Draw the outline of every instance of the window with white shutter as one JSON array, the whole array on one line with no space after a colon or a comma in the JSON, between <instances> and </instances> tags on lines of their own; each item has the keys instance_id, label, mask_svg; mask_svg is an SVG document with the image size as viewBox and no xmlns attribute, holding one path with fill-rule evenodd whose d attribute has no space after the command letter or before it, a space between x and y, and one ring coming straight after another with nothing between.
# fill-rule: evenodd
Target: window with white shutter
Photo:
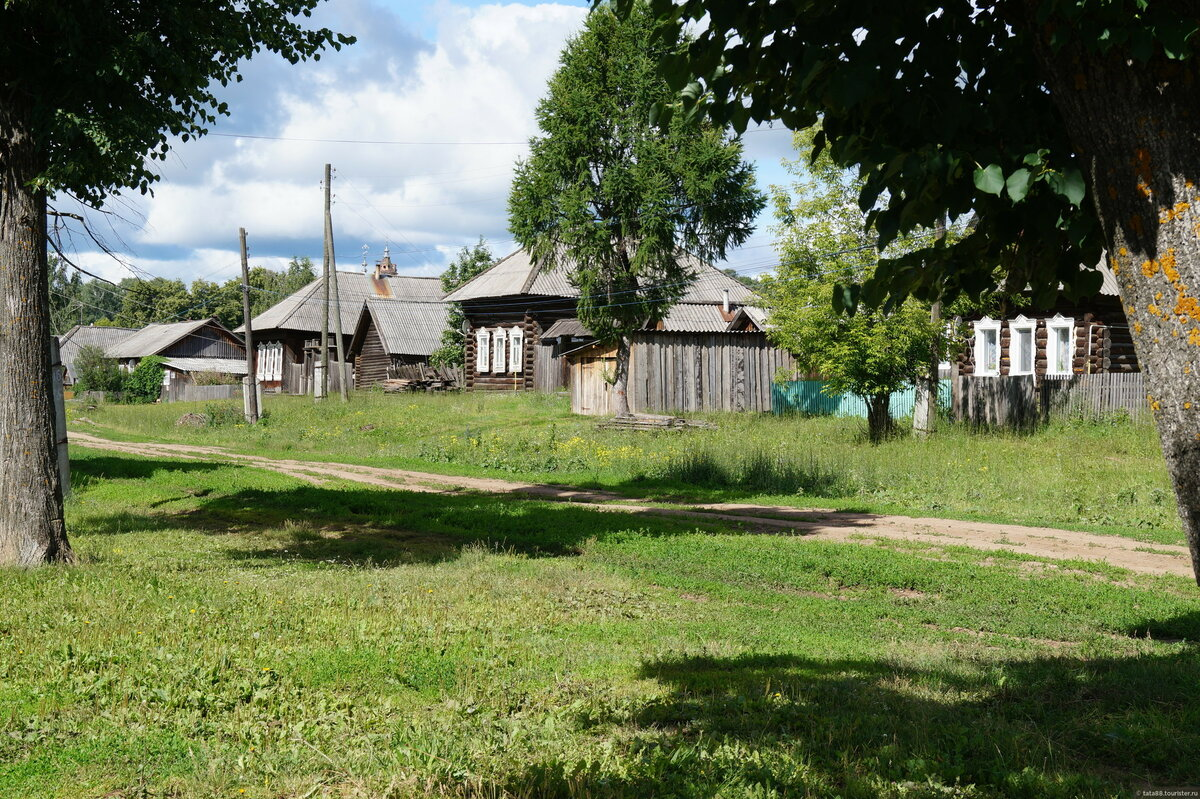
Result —
<instances>
[{"instance_id":1,"label":"window with white shutter","mask_svg":"<svg viewBox=\"0 0 1200 799\"><path fill-rule=\"evenodd\" d=\"M487 329L481 328L476 331L476 371L481 373L489 371L490 363L490 333Z\"/></svg>"},{"instance_id":2,"label":"window with white shutter","mask_svg":"<svg viewBox=\"0 0 1200 799\"><path fill-rule=\"evenodd\" d=\"M1075 339L1074 320L1070 318L1064 318L1060 313L1051 319L1047 320L1047 373L1054 375L1068 375L1072 373L1075 347Z\"/></svg>"},{"instance_id":3,"label":"window with white shutter","mask_svg":"<svg viewBox=\"0 0 1200 799\"><path fill-rule=\"evenodd\" d=\"M1027 318L1022 315L1009 323L1011 333L1009 346L1010 368L1009 373L1013 375L1029 375L1034 373L1035 369L1036 341L1035 337L1036 321Z\"/></svg>"},{"instance_id":4,"label":"window with white shutter","mask_svg":"<svg viewBox=\"0 0 1200 799\"><path fill-rule=\"evenodd\" d=\"M523 330L518 326L514 326L508 331L509 347L509 371L515 374L521 374L523 370L523 357L524 353L523 342Z\"/></svg>"},{"instance_id":5,"label":"window with white shutter","mask_svg":"<svg viewBox=\"0 0 1200 799\"><path fill-rule=\"evenodd\" d=\"M497 373L504 373L506 370L506 353L505 346L506 334L503 329L497 328L492 333L492 370Z\"/></svg>"},{"instance_id":6,"label":"window with white shutter","mask_svg":"<svg viewBox=\"0 0 1200 799\"><path fill-rule=\"evenodd\" d=\"M1000 322L986 317L974 323L975 341L975 374L982 376L994 376L999 374L1000 366Z\"/></svg>"}]
</instances>

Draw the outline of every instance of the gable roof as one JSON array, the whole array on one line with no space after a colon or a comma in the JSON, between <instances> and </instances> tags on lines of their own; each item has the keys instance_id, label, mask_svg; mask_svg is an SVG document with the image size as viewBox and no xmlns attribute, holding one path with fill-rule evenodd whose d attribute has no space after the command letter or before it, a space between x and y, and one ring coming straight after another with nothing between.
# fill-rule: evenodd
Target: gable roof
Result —
<instances>
[{"instance_id":1,"label":"gable roof","mask_svg":"<svg viewBox=\"0 0 1200 799\"><path fill-rule=\"evenodd\" d=\"M205 327L211 325L228 334L230 338L236 341L241 340L214 318L178 322L150 324L121 341L109 347L106 351L106 356L114 359L131 358L138 358L156 355L187 336L195 334Z\"/></svg>"},{"instance_id":2,"label":"gable roof","mask_svg":"<svg viewBox=\"0 0 1200 799\"><path fill-rule=\"evenodd\" d=\"M450 302L523 295L574 298L579 296L579 290L570 284L567 278L570 267L569 263L553 270L534 262L527 250L519 249L447 295L445 299ZM702 304L723 303L724 291L728 290L730 301L739 304L749 301L753 294L752 290L715 267L687 253L681 253L680 261L696 275L695 281L689 286L680 302Z\"/></svg>"},{"instance_id":3,"label":"gable roof","mask_svg":"<svg viewBox=\"0 0 1200 799\"><path fill-rule=\"evenodd\" d=\"M59 337L60 359L67 372L70 382L74 383L77 377L74 364L82 347L93 346L105 350L129 337L137 330L132 328L110 327L89 325L85 326L76 325Z\"/></svg>"},{"instance_id":4,"label":"gable roof","mask_svg":"<svg viewBox=\"0 0 1200 799\"><path fill-rule=\"evenodd\" d=\"M759 330L765 329L765 312L760 308L752 306L743 306L733 311L730 320L726 318L721 306L713 304L680 303L671 307L659 325L647 329L661 332L690 333L741 332L740 328L749 320ZM555 321L540 337L546 339L567 336L573 337L590 338L594 335L576 318L568 318Z\"/></svg>"},{"instance_id":5,"label":"gable roof","mask_svg":"<svg viewBox=\"0 0 1200 799\"><path fill-rule=\"evenodd\" d=\"M377 276L373 273L353 272L338 270L337 275L343 334L352 334L366 300L371 299L425 301L441 302L443 294L439 278L433 277L397 276ZM312 332L320 331L323 323L323 304L322 279L318 278L252 319L253 331L279 329ZM336 322L331 313L330 328L336 331ZM241 332L245 325L239 325L234 331Z\"/></svg>"},{"instance_id":6,"label":"gable roof","mask_svg":"<svg viewBox=\"0 0 1200 799\"><path fill-rule=\"evenodd\" d=\"M448 325L449 304L442 302L408 302L401 300L370 299L363 303L358 319L352 331L354 336L350 346L350 352L360 353L368 318L373 322L385 352L392 355L428 356L440 346L442 333Z\"/></svg>"}]
</instances>

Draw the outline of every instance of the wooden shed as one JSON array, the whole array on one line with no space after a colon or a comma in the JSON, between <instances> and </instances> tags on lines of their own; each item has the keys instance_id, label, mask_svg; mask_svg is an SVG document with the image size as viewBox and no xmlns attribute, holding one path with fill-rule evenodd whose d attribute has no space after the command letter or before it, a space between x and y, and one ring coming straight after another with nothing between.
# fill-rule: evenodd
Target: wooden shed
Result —
<instances>
[{"instance_id":1,"label":"wooden shed","mask_svg":"<svg viewBox=\"0 0 1200 799\"><path fill-rule=\"evenodd\" d=\"M380 384L389 378L451 380L451 373L435 369L429 364L429 357L440 345L441 336L447 325L448 304L440 302L415 302L369 299L363 305L355 327L348 355L355 363L355 387L361 389Z\"/></svg>"},{"instance_id":2,"label":"wooden shed","mask_svg":"<svg viewBox=\"0 0 1200 799\"><path fill-rule=\"evenodd\" d=\"M125 369L133 369L142 358L153 356L168 358L212 359L223 360L236 359L245 360L245 348L242 340L215 318L148 325L109 347L106 351L107 357L114 359Z\"/></svg>"},{"instance_id":3,"label":"wooden shed","mask_svg":"<svg viewBox=\"0 0 1200 799\"><path fill-rule=\"evenodd\" d=\"M120 343L138 331L132 328L89 325L76 325L66 333L58 337L61 361L64 373L64 385L73 385L78 377L75 367L75 361L83 347L96 347L105 351L109 348Z\"/></svg>"}]
</instances>

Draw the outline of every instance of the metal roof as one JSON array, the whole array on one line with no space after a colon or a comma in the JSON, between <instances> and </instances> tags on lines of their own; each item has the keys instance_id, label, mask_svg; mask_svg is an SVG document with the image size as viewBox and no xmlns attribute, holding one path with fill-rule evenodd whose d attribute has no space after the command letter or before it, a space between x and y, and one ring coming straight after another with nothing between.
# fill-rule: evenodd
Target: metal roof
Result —
<instances>
[{"instance_id":1,"label":"metal roof","mask_svg":"<svg viewBox=\"0 0 1200 799\"><path fill-rule=\"evenodd\" d=\"M441 302L443 294L439 278L433 277L395 276L376 277L374 273L353 272L338 270L337 275L343 334L352 334L357 323L365 301L369 299L392 299L399 300ZM322 326L323 308L322 279L318 278L251 320L254 331L280 329L308 332L320 332ZM330 327L335 330L336 319L331 318ZM239 326L234 332L240 332L244 326Z\"/></svg>"},{"instance_id":2,"label":"metal roof","mask_svg":"<svg viewBox=\"0 0 1200 799\"><path fill-rule=\"evenodd\" d=\"M111 327L89 325L85 326L76 325L63 335L58 337L60 352L60 359L67 372L69 381L73 384L77 378L74 364L80 350L87 346L98 347L105 350L119 343L137 331L133 328Z\"/></svg>"},{"instance_id":3,"label":"metal roof","mask_svg":"<svg viewBox=\"0 0 1200 799\"><path fill-rule=\"evenodd\" d=\"M184 338L195 333L210 324L222 330L228 330L214 318L168 323L150 324L121 341L109 347L106 351L107 357L119 359L124 358L139 358L155 355Z\"/></svg>"},{"instance_id":4,"label":"metal roof","mask_svg":"<svg viewBox=\"0 0 1200 799\"><path fill-rule=\"evenodd\" d=\"M167 358L162 365L183 372L212 372L241 375L245 375L248 373L246 360L241 359L209 358L197 357Z\"/></svg>"},{"instance_id":5,"label":"metal roof","mask_svg":"<svg viewBox=\"0 0 1200 799\"><path fill-rule=\"evenodd\" d=\"M543 339L556 338L563 336L582 337L592 337L593 334L576 318L564 318L556 321L547 329L539 337Z\"/></svg>"},{"instance_id":6,"label":"metal roof","mask_svg":"<svg viewBox=\"0 0 1200 799\"><path fill-rule=\"evenodd\" d=\"M748 317L760 329L765 328L765 310L752 306L744 306L733 311L733 321L727 320L721 305L692 303L681 303L671 307L661 324L653 328L662 332L695 333L722 332L733 332L732 327L738 320L740 316ZM584 337L592 337L593 333L589 330L576 318L559 319L542 334L541 338L555 338L563 336Z\"/></svg>"},{"instance_id":7,"label":"metal roof","mask_svg":"<svg viewBox=\"0 0 1200 799\"><path fill-rule=\"evenodd\" d=\"M501 297L527 295L574 298L579 296L579 290L570 284L567 278L572 266L569 260L552 270L534 262L527 251L520 249L501 260L493 266L446 296L446 300L452 302ZM741 304L749 301L753 294L751 289L713 266L689 254L682 253L679 260L697 277L687 289L681 301L687 303L722 303L726 289L731 302Z\"/></svg>"},{"instance_id":8,"label":"metal roof","mask_svg":"<svg viewBox=\"0 0 1200 799\"><path fill-rule=\"evenodd\" d=\"M757 327L760 331L764 331L768 328L767 317L767 311L763 308L755 306L743 306L736 311L733 319L729 324L730 329L737 325L741 324L743 319L747 319Z\"/></svg>"},{"instance_id":9,"label":"metal roof","mask_svg":"<svg viewBox=\"0 0 1200 799\"><path fill-rule=\"evenodd\" d=\"M1119 296L1119 285L1116 276L1106 264L1103 259L1095 268L1102 276L1102 283L1099 294L1106 296Z\"/></svg>"},{"instance_id":10,"label":"metal roof","mask_svg":"<svg viewBox=\"0 0 1200 799\"><path fill-rule=\"evenodd\" d=\"M361 312L370 314L385 351L390 355L428 356L441 345L441 337L448 324L449 304L440 302L406 302L402 300L371 299L364 302ZM350 330L356 335L350 349L356 351L360 344L357 330L361 320Z\"/></svg>"}]
</instances>

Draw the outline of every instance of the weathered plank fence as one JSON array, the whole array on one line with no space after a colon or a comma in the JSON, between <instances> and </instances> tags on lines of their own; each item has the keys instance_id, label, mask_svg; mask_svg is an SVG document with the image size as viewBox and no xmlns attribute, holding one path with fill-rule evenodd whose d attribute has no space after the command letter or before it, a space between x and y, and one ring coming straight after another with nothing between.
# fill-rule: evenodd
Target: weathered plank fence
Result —
<instances>
[{"instance_id":1,"label":"weathered plank fence","mask_svg":"<svg viewBox=\"0 0 1200 799\"><path fill-rule=\"evenodd\" d=\"M977 376L958 376L954 385L952 413L955 418L979 427L1027 429L1053 418L1070 418L1100 419L1121 411L1137 421L1149 418L1143 375L1139 373L1100 373L1039 377L1036 381L1032 375L983 377Z\"/></svg>"},{"instance_id":2,"label":"weathered plank fence","mask_svg":"<svg viewBox=\"0 0 1200 799\"><path fill-rule=\"evenodd\" d=\"M185 383L181 381L174 381L169 385L163 387L160 397L162 402L213 401L235 398L242 396L242 389L240 385L197 385Z\"/></svg>"}]
</instances>

